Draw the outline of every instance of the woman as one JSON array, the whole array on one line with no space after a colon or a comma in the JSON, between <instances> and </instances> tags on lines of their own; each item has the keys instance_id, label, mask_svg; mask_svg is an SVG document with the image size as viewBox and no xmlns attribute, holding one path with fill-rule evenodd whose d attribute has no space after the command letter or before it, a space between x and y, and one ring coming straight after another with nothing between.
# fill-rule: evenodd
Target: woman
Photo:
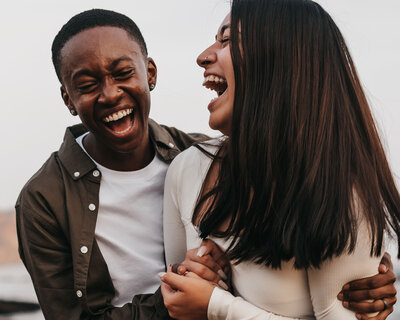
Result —
<instances>
[{"instance_id":1,"label":"woman","mask_svg":"<svg viewBox=\"0 0 400 320\"><path fill-rule=\"evenodd\" d=\"M182 260L186 247L196 247L201 238L211 238L226 250L233 263L233 284L235 293L243 298L237 298L190 273L185 278L169 273L162 276L164 301L171 315L180 319L203 319L206 313L209 319L354 319L354 314L344 308L336 296L346 282L375 273L384 250L384 234L391 229L399 240L400 230L400 199L354 66L341 34L328 14L316 3L306 0L233 0L231 15L224 20L217 35L217 41L199 56L198 64L205 69L205 86L218 92L218 97L209 104L210 126L229 137L190 149L176 158L167 174L164 204L164 227L167 263Z\"/></svg>"}]
</instances>

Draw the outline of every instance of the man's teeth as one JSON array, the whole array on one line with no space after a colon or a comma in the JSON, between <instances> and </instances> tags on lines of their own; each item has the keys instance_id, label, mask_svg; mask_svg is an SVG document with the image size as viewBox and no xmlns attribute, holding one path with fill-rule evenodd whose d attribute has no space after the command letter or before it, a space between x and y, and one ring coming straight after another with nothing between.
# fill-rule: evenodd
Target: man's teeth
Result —
<instances>
[{"instance_id":1,"label":"man's teeth","mask_svg":"<svg viewBox=\"0 0 400 320\"><path fill-rule=\"evenodd\" d=\"M211 87L207 85L210 83L215 83L217 84L222 83L226 83L226 80L224 78L214 75L210 75L206 77L205 78L203 82L203 86L209 88Z\"/></svg>"},{"instance_id":2,"label":"man's teeth","mask_svg":"<svg viewBox=\"0 0 400 320\"><path fill-rule=\"evenodd\" d=\"M103 118L103 121L107 123L112 121L116 121L132 113L133 112L133 108L129 108L129 109L122 110L114 113L108 116Z\"/></svg>"}]
</instances>

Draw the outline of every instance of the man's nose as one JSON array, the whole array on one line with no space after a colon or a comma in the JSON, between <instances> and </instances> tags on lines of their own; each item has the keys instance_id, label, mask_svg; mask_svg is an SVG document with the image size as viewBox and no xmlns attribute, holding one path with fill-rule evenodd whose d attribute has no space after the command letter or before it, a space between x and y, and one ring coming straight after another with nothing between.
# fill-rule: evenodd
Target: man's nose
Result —
<instances>
[{"instance_id":1,"label":"man's nose","mask_svg":"<svg viewBox=\"0 0 400 320\"><path fill-rule=\"evenodd\" d=\"M98 101L100 103L109 104L113 104L117 102L118 102L121 97L123 92L122 90L114 81L110 80L105 80L102 86L102 88Z\"/></svg>"}]
</instances>

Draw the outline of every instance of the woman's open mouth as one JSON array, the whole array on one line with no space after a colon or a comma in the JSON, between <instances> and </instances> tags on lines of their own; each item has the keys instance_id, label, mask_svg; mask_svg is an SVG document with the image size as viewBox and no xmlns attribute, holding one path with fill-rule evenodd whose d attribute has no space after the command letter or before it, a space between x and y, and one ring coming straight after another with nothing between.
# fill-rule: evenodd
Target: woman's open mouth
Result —
<instances>
[{"instance_id":1,"label":"woman's open mouth","mask_svg":"<svg viewBox=\"0 0 400 320\"><path fill-rule=\"evenodd\" d=\"M222 77L214 75L210 75L206 77L205 78L202 85L209 89L217 92L218 97L222 95L226 90L228 86L227 83L226 79L225 79Z\"/></svg>"},{"instance_id":2,"label":"woman's open mouth","mask_svg":"<svg viewBox=\"0 0 400 320\"><path fill-rule=\"evenodd\" d=\"M107 116L102 119L108 129L110 129L113 133L118 135L122 135L126 133L133 127L134 119L134 109L132 108L126 108L126 109L115 112Z\"/></svg>"}]
</instances>

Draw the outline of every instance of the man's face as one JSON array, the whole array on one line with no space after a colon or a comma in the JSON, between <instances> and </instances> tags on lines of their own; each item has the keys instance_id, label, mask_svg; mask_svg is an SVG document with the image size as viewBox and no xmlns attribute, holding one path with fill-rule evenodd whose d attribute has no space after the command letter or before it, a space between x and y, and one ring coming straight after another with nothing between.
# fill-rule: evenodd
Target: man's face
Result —
<instances>
[{"instance_id":1,"label":"man's face","mask_svg":"<svg viewBox=\"0 0 400 320\"><path fill-rule=\"evenodd\" d=\"M157 71L153 60L145 58L142 53L139 44L123 29L116 27L105 26L92 28L79 33L67 41L61 52L61 74L63 85L61 89L63 99L68 108L77 112L82 122L93 135L96 146L106 150L124 153L129 153L146 149L148 145L148 118L150 107L150 101L149 84L155 84Z\"/></svg>"}]
</instances>

